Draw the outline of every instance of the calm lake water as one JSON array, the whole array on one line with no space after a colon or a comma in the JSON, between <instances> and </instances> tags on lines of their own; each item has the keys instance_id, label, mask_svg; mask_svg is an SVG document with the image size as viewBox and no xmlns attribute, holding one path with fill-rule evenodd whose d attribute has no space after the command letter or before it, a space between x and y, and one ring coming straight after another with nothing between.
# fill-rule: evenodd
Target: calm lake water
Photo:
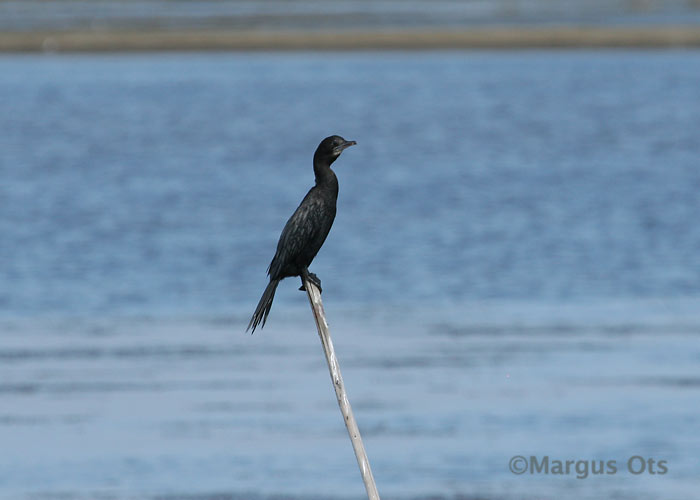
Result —
<instances>
[{"instance_id":1,"label":"calm lake water","mask_svg":"<svg viewBox=\"0 0 700 500\"><path fill-rule=\"evenodd\" d=\"M336 224L311 269L323 280L325 305L350 394L383 498L689 499L698 492L700 464L700 52L523 52L208 54L0 57L0 447L0 497L5 498L336 498L362 498L364 491L338 410L306 300L294 279L281 283L267 327L251 337L243 332L266 283L265 272L282 226L313 182L310 157L321 138L334 133L359 142L334 164L341 186ZM512 474L508 460L517 455L564 460L616 460L616 474ZM667 474L630 473L626 464L633 455L666 462Z\"/></svg>"}]
</instances>

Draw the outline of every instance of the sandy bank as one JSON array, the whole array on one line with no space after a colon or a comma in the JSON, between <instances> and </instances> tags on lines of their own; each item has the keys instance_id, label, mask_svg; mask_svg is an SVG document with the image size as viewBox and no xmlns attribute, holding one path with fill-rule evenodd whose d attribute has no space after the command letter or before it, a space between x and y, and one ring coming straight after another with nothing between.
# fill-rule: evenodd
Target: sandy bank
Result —
<instances>
[{"instance_id":1,"label":"sandy bank","mask_svg":"<svg viewBox=\"0 0 700 500\"><path fill-rule=\"evenodd\" d=\"M179 31L103 31L0 33L0 52L81 52L213 50L392 50L479 49L546 48L653 48L700 47L700 27L664 26L660 27L555 27L513 28L509 27L481 28L464 31L349 31L333 33L323 32L265 32L224 30L218 31L183 30Z\"/></svg>"}]
</instances>

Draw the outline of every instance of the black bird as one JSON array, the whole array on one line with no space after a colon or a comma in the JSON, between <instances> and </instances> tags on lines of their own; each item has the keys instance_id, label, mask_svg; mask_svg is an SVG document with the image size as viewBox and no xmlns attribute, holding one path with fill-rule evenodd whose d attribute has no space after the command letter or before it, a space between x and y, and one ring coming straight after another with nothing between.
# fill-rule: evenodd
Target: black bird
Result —
<instances>
[{"instance_id":1,"label":"black bird","mask_svg":"<svg viewBox=\"0 0 700 500\"><path fill-rule=\"evenodd\" d=\"M323 244L332 226L336 213L336 204L338 193L338 180L330 166L348 146L356 145L356 141L348 141L339 136L335 135L326 138L320 143L314 154L313 163L315 178L315 184L309 191L286 224L279 239L276 252L267 270L270 280L245 331L252 329L252 333L259 324L263 327L269 314L277 287L280 281L287 277L300 276L303 282L300 290L304 290L304 279L316 284L321 290L321 282L316 275L308 271L309 266Z\"/></svg>"}]
</instances>

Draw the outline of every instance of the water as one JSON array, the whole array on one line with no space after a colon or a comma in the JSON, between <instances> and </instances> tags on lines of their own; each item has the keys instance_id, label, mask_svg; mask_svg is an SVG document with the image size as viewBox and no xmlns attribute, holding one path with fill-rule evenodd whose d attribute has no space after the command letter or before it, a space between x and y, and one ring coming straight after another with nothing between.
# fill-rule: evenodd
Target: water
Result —
<instances>
[{"instance_id":1,"label":"water","mask_svg":"<svg viewBox=\"0 0 700 500\"><path fill-rule=\"evenodd\" d=\"M486 299L584 300L589 297L697 297L700 293L698 209L700 108L699 53L553 53L407 55L199 55L38 58L7 57L2 60L2 176L0 266L0 305L7 314L80 314L177 312L198 313L246 311L260 291L281 227L312 183L311 156L320 139L334 132L359 141L336 165L341 185L338 220L313 269L321 276L333 276L326 297L338 303L436 303ZM291 299L282 293L280 305Z\"/></svg>"},{"instance_id":2,"label":"water","mask_svg":"<svg viewBox=\"0 0 700 500\"><path fill-rule=\"evenodd\" d=\"M324 300L347 383L381 491L389 498L459 497L514 498L691 498L698 487L700 352L700 228L699 224L700 52L557 51L340 54L201 54L85 56L3 56L0 60L0 382L0 497L8 498L136 498L227 497L362 498L363 490L335 403L304 295L292 279L281 283L267 328L251 337L242 333L266 282L264 274L282 226L312 182L310 156L320 139L334 132L359 142L335 164L341 186L337 222L312 268L324 283ZM604 477L511 474L507 462L515 455L581 460L616 460L620 469L633 454L668 461L668 475L618 473Z\"/></svg>"}]
</instances>

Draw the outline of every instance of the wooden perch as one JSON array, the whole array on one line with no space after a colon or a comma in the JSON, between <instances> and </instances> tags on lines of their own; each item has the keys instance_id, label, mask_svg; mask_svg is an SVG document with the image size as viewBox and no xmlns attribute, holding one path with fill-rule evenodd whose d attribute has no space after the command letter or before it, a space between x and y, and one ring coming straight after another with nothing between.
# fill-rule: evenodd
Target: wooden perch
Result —
<instances>
[{"instance_id":1,"label":"wooden perch","mask_svg":"<svg viewBox=\"0 0 700 500\"><path fill-rule=\"evenodd\" d=\"M303 280L314 316L338 402L346 427L348 431L368 496L369 500L379 500L379 496L359 430L348 399L327 323L319 289L314 284Z\"/></svg>"}]
</instances>

